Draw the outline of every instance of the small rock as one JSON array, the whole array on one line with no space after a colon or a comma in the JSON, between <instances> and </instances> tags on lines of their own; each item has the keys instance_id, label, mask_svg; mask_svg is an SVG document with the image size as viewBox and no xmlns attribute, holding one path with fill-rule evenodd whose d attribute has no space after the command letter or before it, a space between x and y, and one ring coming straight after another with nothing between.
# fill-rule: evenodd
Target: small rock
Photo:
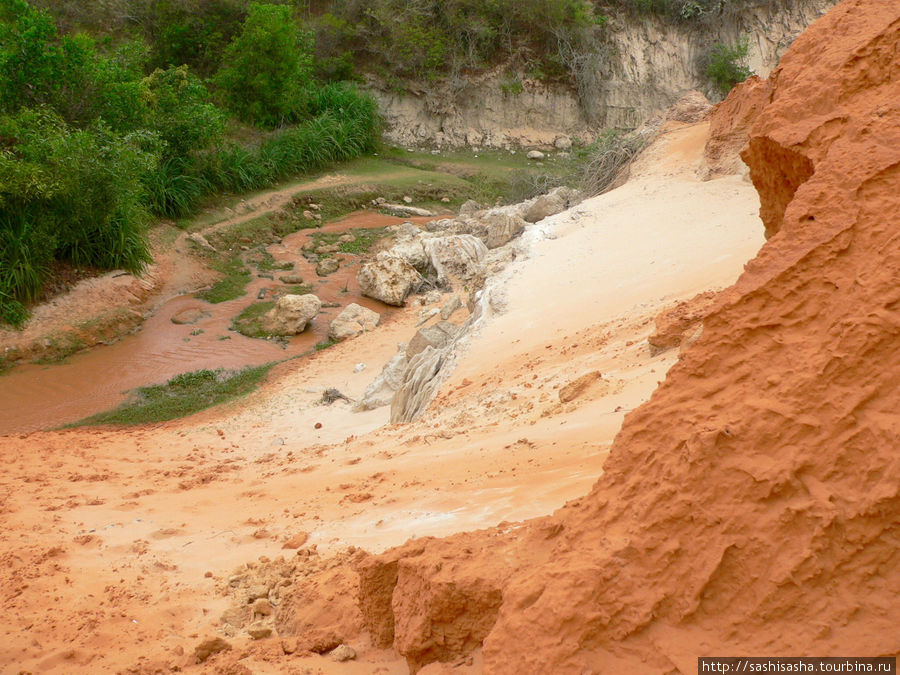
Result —
<instances>
[{"instance_id":1,"label":"small rock","mask_svg":"<svg viewBox=\"0 0 900 675\"><path fill-rule=\"evenodd\" d=\"M356 238L351 232L346 234L342 235L338 238L338 242L343 243L350 243L355 242Z\"/></svg>"},{"instance_id":2,"label":"small rock","mask_svg":"<svg viewBox=\"0 0 900 675\"><path fill-rule=\"evenodd\" d=\"M363 371L366 367L365 363L360 362L360 363L355 364L354 369L354 373L358 373Z\"/></svg>"},{"instance_id":3,"label":"small rock","mask_svg":"<svg viewBox=\"0 0 900 675\"><path fill-rule=\"evenodd\" d=\"M441 301L442 295L440 291L435 289L427 292L424 297L425 304L433 304Z\"/></svg>"},{"instance_id":4,"label":"small rock","mask_svg":"<svg viewBox=\"0 0 900 675\"><path fill-rule=\"evenodd\" d=\"M372 310L363 307L355 303L351 303L332 321L329 327L329 338L333 340L341 340L353 337L367 331L375 330L380 321L380 315Z\"/></svg>"},{"instance_id":5,"label":"small rock","mask_svg":"<svg viewBox=\"0 0 900 675\"><path fill-rule=\"evenodd\" d=\"M200 308L188 308L183 310L182 310L171 317L171 321L173 324L180 325L195 324L202 319L210 316L210 313Z\"/></svg>"},{"instance_id":6,"label":"small rock","mask_svg":"<svg viewBox=\"0 0 900 675\"><path fill-rule=\"evenodd\" d=\"M188 239L200 247L204 249L212 251L218 250L210 244L210 242L200 233L198 232L188 235Z\"/></svg>"},{"instance_id":7,"label":"small rock","mask_svg":"<svg viewBox=\"0 0 900 675\"><path fill-rule=\"evenodd\" d=\"M318 422L314 424L314 429L321 429L323 425L322 424L321 422Z\"/></svg>"},{"instance_id":8,"label":"small rock","mask_svg":"<svg viewBox=\"0 0 900 675\"><path fill-rule=\"evenodd\" d=\"M440 310L440 316L442 320L446 321L458 310L462 307L462 302L459 295L456 295L445 303Z\"/></svg>"},{"instance_id":9,"label":"small rock","mask_svg":"<svg viewBox=\"0 0 900 675\"><path fill-rule=\"evenodd\" d=\"M341 644L330 652L328 654L331 659L337 662L343 662L355 659L357 655L355 650L345 644Z\"/></svg>"},{"instance_id":10,"label":"small rock","mask_svg":"<svg viewBox=\"0 0 900 675\"><path fill-rule=\"evenodd\" d=\"M267 289L263 288L258 292L257 299L261 300L265 299L265 298L267 294Z\"/></svg>"},{"instance_id":11,"label":"small rock","mask_svg":"<svg viewBox=\"0 0 900 675\"><path fill-rule=\"evenodd\" d=\"M382 252L377 255L375 259L361 266L357 274L357 280L359 284L361 294L391 305L402 306L407 296L417 288L421 282L421 277L412 265L400 258Z\"/></svg>"},{"instance_id":12,"label":"small rock","mask_svg":"<svg viewBox=\"0 0 900 675\"><path fill-rule=\"evenodd\" d=\"M414 201L413 200L410 196L407 195L403 196L402 201L406 204L410 204Z\"/></svg>"},{"instance_id":13,"label":"small rock","mask_svg":"<svg viewBox=\"0 0 900 675\"><path fill-rule=\"evenodd\" d=\"M572 145L572 142L570 138L566 136L560 136L555 139L554 143L555 149L565 151L571 149Z\"/></svg>"},{"instance_id":14,"label":"small rock","mask_svg":"<svg viewBox=\"0 0 900 675\"><path fill-rule=\"evenodd\" d=\"M265 314L263 322L264 328L268 333L275 335L296 335L303 331L318 314L321 309L322 304L318 297L312 294L298 295L288 294L278 300L274 308Z\"/></svg>"},{"instance_id":15,"label":"small rock","mask_svg":"<svg viewBox=\"0 0 900 675\"><path fill-rule=\"evenodd\" d=\"M314 220L314 217L310 210L304 210L302 213L303 217L307 220Z\"/></svg>"},{"instance_id":16,"label":"small rock","mask_svg":"<svg viewBox=\"0 0 900 675\"><path fill-rule=\"evenodd\" d=\"M248 634L255 640L257 640L269 637L272 633L272 628L261 624L254 624L247 629Z\"/></svg>"},{"instance_id":17,"label":"small rock","mask_svg":"<svg viewBox=\"0 0 900 675\"><path fill-rule=\"evenodd\" d=\"M292 537L283 545L282 549L298 549L306 543L308 539L308 534L305 532L299 532Z\"/></svg>"},{"instance_id":18,"label":"small rock","mask_svg":"<svg viewBox=\"0 0 900 675\"><path fill-rule=\"evenodd\" d=\"M196 647L194 653L198 663L204 663L211 655L232 649L231 645L220 637L206 639Z\"/></svg>"},{"instance_id":19,"label":"small rock","mask_svg":"<svg viewBox=\"0 0 900 675\"><path fill-rule=\"evenodd\" d=\"M532 150L527 153L527 158L531 160L542 160L545 156L543 152L536 150Z\"/></svg>"},{"instance_id":20,"label":"small rock","mask_svg":"<svg viewBox=\"0 0 900 675\"><path fill-rule=\"evenodd\" d=\"M472 215L479 211L483 209L482 205L475 201L470 199L466 201L460 206L459 213L461 215Z\"/></svg>"},{"instance_id":21,"label":"small rock","mask_svg":"<svg viewBox=\"0 0 900 675\"><path fill-rule=\"evenodd\" d=\"M251 605L251 611L254 616L258 615L269 616L274 613L274 608L267 599L258 599Z\"/></svg>"},{"instance_id":22,"label":"small rock","mask_svg":"<svg viewBox=\"0 0 900 675\"><path fill-rule=\"evenodd\" d=\"M441 203L445 203L446 204L451 202L450 198L449 198L445 196L440 199Z\"/></svg>"},{"instance_id":23,"label":"small rock","mask_svg":"<svg viewBox=\"0 0 900 675\"><path fill-rule=\"evenodd\" d=\"M268 598L269 588L261 583L250 587L247 592L246 599L246 604L250 604L256 600L262 598Z\"/></svg>"},{"instance_id":24,"label":"small rock","mask_svg":"<svg viewBox=\"0 0 900 675\"><path fill-rule=\"evenodd\" d=\"M299 275L295 275L292 274L288 275L284 275L279 278L279 281L284 284L295 285L304 283L303 278Z\"/></svg>"},{"instance_id":25,"label":"small rock","mask_svg":"<svg viewBox=\"0 0 900 675\"><path fill-rule=\"evenodd\" d=\"M440 349L450 343L457 335L459 329L454 325L448 322L443 321L436 324L420 329L410 341L407 348L406 353L407 359L410 359L417 354L425 350L426 347L431 346L436 349Z\"/></svg>"},{"instance_id":26,"label":"small rock","mask_svg":"<svg viewBox=\"0 0 900 675\"><path fill-rule=\"evenodd\" d=\"M320 210L321 206L319 204L315 203L311 203L307 206L311 209L316 211Z\"/></svg>"},{"instance_id":27,"label":"small rock","mask_svg":"<svg viewBox=\"0 0 900 675\"><path fill-rule=\"evenodd\" d=\"M317 247L316 252L321 255L322 254L329 254L339 252L340 248L339 244L330 244Z\"/></svg>"},{"instance_id":28,"label":"small rock","mask_svg":"<svg viewBox=\"0 0 900 675\"><path fill-rule=\"evenodd\" d=\"M558 394L560 402L565 403L572 401L580 396L595 383L602 379L602 374L598 371L593 371L577 378L561 388Z\"/></svg>"},{"instance_id":29,"label":"small rock","mask_svg":"<svg viewBox=\"0 0 900 675\"><path fill-rule=\"evenodd\" d=\"M335 272L340 268L340 261L335 258L326 258L319 261L316 267L316 274L319 276L326 276Z\"/></svg>"},{"instance_id":30,"label":"small rock","mask_svg":"<svg viewBox=\"0 0 900 675\"><path fill-rule=\"evenodd\" d=\"M380 206L392 215L399 217L427 217L435 215L431 211L424 209L403 204L391 204L385 203Z\"/></svg>"},{"instance_id":31,"label":"small rock","mask_svg":"<svg viewBox=\"0 0 900 675\"><path fill-rule=\"evenodd\" d=\"M338 400L343 400L349 403L350 399L335 388L327 388L323 393L319 401L320 405L329 405Z\"/></svg>"},{"instance_id":32,"label":"small rock","mask_svg":"<svg viewBox=\"0 0 900 675\"><path fill-rule=\"evenodd\" d=\"M435 316L439 314L440 310L437 308L432 308L428 309L424 309L420 312L419 316L419 320L417 326L423 325L425 323Z\"/></svg>"}]
</instances>

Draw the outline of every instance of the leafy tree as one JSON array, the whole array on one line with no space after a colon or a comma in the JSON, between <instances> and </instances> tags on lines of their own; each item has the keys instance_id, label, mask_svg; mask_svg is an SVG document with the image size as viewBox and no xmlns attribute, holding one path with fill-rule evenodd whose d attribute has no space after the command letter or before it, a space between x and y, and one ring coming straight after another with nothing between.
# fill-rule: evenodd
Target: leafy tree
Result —
<instances>
[{"instance_id":1,"label":"leafy tree","mask_svg":"<svg viewBox=\"0 0 900 675\"><path fill-rule=\"evenodd\" d=\"M274 127L297 119L303 91L309 86L312 72L312 38L310 33L299 29L288 6L259 3L252 3L240 33L226 48L221 67L215 78L230 109L243 120L260 126Z\"/></svg>"},{"instance_id":2,"label":"leafy tree","mask_svg":"<svg viewBox=\"0 0 900 675\"><path fill-rule=\"evenodd\" d=\"M725 95L737 84L745 80L753 74L752 70L742 63L748 57L749 44L746 39L735 45L728 45L720 43L713 46L707 57L706 74L721 93Z\"/></svg>"}]
</instances>

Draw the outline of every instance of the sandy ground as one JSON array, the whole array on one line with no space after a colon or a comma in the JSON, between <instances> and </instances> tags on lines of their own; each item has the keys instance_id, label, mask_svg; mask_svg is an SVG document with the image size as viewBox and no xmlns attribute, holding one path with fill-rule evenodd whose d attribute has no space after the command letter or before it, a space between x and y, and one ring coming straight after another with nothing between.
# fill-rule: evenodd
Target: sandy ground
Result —
<instances>
[{"instance_id":1,"label":"sandy ground","mask_svg":"<svg viewBox=\"0 0 900 675\"><path fill-rule=\"evenodd\" d=\"M624 186L530 228L531 256L513 262L496 281L503 311L485 319L428 412L412 425L388 426L388 409L353 414L347 404L316 405L325 386L357 398L401 343L414 334L419 307L411 307L378 331L274 370L267 385L248 399L174 423L132 430L83 430L0 437L0 600L0 672L156 672L150 667L192 669L194 646L221 628L218 619L231 600L221 591L233 569L248 561L292 554L282 543L303 531L322 553L356 545L376 552L418 536L442 535L545 514L589 490L626 413L647 399L678 355L674 349L654 356L646 342L658 311L698 292L731 284L763 242L755 189L736 176L703 183L694 177L707 131L703 124L670 130L634 168L632 179ZM358 642L359 661L339 666L319 657L292 659L297 672L408 672L394 653L371 650L364 636ZM571 402L560 403L559 388L593 370L603 376ZM258 646L245 661L252 673L287 672ZM250 638L236 636L232 643L246 646Z\"/></svg>"}]
</instances>

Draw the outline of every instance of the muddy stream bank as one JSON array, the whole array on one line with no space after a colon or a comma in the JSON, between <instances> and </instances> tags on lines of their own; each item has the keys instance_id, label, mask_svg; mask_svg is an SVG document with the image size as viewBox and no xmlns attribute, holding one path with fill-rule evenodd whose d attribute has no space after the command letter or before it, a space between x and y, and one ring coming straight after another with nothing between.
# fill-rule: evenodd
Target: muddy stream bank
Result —
<instances>
[{"instance_id":1,"label":"muddy stream bank","mask_svg":"<svg viewBox=\"0 0 900 675\"><path fill-rule=\"evenodd\" d=\"M293 269L254 276L242 297L214 305L186 292L164 301L143 324L139 331L116 342L79 353L58 364L22 364L0 376L0 435L55 428L122 404L134 388L163 383L177 374L203 369L235 370L306 354L328 339L329 324L349 303L356 303L378 312L385 323L398 309L360 295L355 275L363 256L336 252L341 266L336 272L320 278L316 273L316 263L304 257L302 249L310 244L315 233L336 233L368 228L382 228L410 220L368 212L358 212L318 228L301 230L266 248L277 263L293 263ZM311 327L301 334L282 341L249 338L231 329L232 319L250 305L261 300L274 300L290 286L279 280L281 276L299 276L326 305ZM190 313L194 309L202 317L191 323L177 324L171 319Z\"/></svg>"}]
</instances>

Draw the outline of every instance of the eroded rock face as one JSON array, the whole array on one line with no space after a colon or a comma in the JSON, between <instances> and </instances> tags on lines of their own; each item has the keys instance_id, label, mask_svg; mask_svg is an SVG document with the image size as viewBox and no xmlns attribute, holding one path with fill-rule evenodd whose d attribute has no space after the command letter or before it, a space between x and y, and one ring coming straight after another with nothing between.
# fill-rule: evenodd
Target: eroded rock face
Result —
<instances>
[{"instance_id":1,"label":"eroded rock face","mask_svg":"<svg viewBox=\"0 0 900 675\"><path fill-rule=\"evenodd\" d=\"M461 234L427 239L423 241L424 249L431 266L436 272L438 285L451 285L454 279L467 283L484 273L484 261L487 254L487 248L481 240L471 235Z\"/></svg>"},{"instance_id":2,"label":"eroded rock face","mask_svg":"<svg viewBox=\"0 0 900 675\"><path fill-rule=\"evenodd\" d=\"M525 228L527 224L523 219L515 215L503 213L496 213L484 217L483 221L485 228L484 243L488 249L495 249L507 243L520 234Z\"/></svg>"},{"instance_id":3,"label":"eroded rock face","mask_svg":"<svg viewBox=\"0 0 900 675\"><path fill-rule=\"evenodd\" d=\"M700 177L705 180L746 171L746 166L741 159L739 153L746 145L749 138L750 128L768 102L771 94L771 85L769 81L753 76L737 85L726 100L716 105L710 115L710 129L704 151L704 165L700 171Z\"/></svg>"},{"instance_id":4,"label":"eroded rock face","mask_svg":"<svg viewBox=\"0 0 900 675\"><path fill-rule=\"evenodd\" d=\"M400 257L393 256L385 252L380 252L375 259L362 265L357 275L358 281L362 295L376 299L390 305L399 306L403 305L407 296L417 288L421 281L421 277L414 267Z\"/></svg>"},{"instance_id":5,"label":"eroded rock face","mask_svg":"<svg viewBox=\"0 0 900 675\"><path fill-rule=\"evenodd\" d=\"M402 343L398 351L384 367L381 372L366 389L361 400L353 408L358 411L370 410L391 404L395 394L402 386L408 363L406 355L407 343Z\"/></svg>"},{"instance_id":6,"label":"eroded rock face","mask_svg":"<svg viewBox=\"0 0 900 675\"><path fill-rule=\"evenodd\" d=\"M373 330L379 324L380 316L377 312L361 306L355 303L351 303L332 321L329 327L329 337L333 340L342 340L354 337L364 332Z\"/></svg>"},{"instance_id":7,"label":"eroded rock face","mask_svg":"<svg viewBox=\"0 0 900 675\"><path fill-rule=\"evenodd\" d=\"M266 331L274 335L282 335L286 336L299 334L304 331L309 324L318 314L321 309L322 304L318 297L312 294L296 295L290 294L282 297L277 301L275 307L264 316L264 327Z\"/></svg>"},{"instance_id":8,"label":"eroded rock face","mask_svg":"<svg viewBox=\"0 0 900 675\"><path fill-rule=\"evenodd\" d=\"M649 346L660 351L680 346L691 339L701 327L701 322L713 308L717 294L713 292L704 292L665 310L658 315L655 320L655 331L648 339Z\"/></svg>"},{"instance_id":9,"label":"eroded rock face","mask_svg":"<svg viewBox=\"0 0 900 675\"><path fill-rule=\"evenodd\" d=\"M491 673L696 672L697 644L707 653L894 653L900 650L900 606L893 599L900 582L894 539L900 516L900 487L896 479L900 367L896 354L900 338L900 249L895 215L900 208L900 5L874 0L846 0L794 42L771 79L772 95L753 125L744 158L760 194L769 241L705 319L703 335L686 351L648 402L627 416L594 490L548 519L437 540L421 540L382 555L396 558L397 579L390 595L394 645L407 655L413 670L428 661L464 654L485 628L471 629L471 641L455 637L474 624L470 615L444 599L451 583L490 619L492 588L501 590L500 608L483 641L484 670ZM416 356L425 366L430 348ZM492 547L489 561L476 553Z\"/></svg>"},{"instance_id":10,"label":"eroded rock face","mask_svg":"<svg viewBox=\"0 0 900 675\"><path fill-rule=\"evenodd\" d=\"M452 341L458 332L458 328L453 324L446 321L441 321L433 325L422 328L415 335L409 343L406 352L407 357L409 360L429 346L440 350Z\"/></svg>"},{"instance_id":11,"label":"eroded rock face","mask_svg":"<svg viewBox=\"0 0 900 675\"><path fill-rule=\"evenodd\" d=\"M545 218L559 213L567 209L577 201L578 197L577 191L567 187L559 187L542 196L538 197L525 211L523 216L524 220L530 223L535 223Z\"/></svg>"}]
</instances>

